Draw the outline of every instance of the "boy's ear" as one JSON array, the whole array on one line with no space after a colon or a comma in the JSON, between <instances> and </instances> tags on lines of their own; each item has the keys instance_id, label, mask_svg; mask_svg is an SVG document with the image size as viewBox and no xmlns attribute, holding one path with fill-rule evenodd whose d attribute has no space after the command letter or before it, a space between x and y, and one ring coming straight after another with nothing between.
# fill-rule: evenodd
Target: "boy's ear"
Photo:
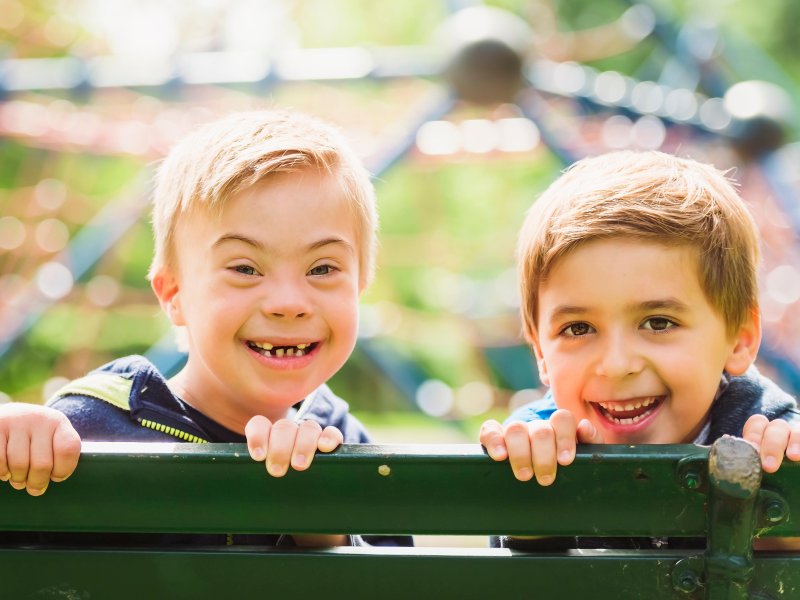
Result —
<instances>
[{"instance_id":1,"label":"boy's ear","mask_svg":"<svg viewBox=\"0 0 800 600\"><path fill-rule=\"evenodd\" d=\"M185 326L185 321L182 313L181 304L180 288L178 279L171 268L164 266L158 270L151 280L151 286L163 310L174 326Z\"/></svg>"},{"instance_id":2,"label":"boy's ear","mask_svg":"<svg viewBox=\"0 0 800 600\"><path fill-rule=\"evenodd\" d=\"M532 327L526 332L526 336L531 346L536 359L540 382L546 386L550 386L549 376L546 363L542 353L538 338L538 334Z\"/></svg>"},{"instance_id":3,"label":"boy's ear","mask_svg":"<svg viewBox=\"0 0 800 600\"><path fill-rule=\"evenodd\" d=\"M732 375L741 375L745 373L750 366L755 360L761 341L761 323L760 314L758 308L753 308L749 312L745 323L740 327L733 340L734 345L731 350L725 365L725 371Z\"/></svg>"}]
</instances>

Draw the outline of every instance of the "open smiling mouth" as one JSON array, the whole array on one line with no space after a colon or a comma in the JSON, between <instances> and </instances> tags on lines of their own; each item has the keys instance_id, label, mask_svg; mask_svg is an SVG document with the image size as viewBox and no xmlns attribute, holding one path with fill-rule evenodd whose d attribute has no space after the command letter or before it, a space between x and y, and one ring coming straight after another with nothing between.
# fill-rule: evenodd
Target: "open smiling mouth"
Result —
<instances>
[{"instance_id":1,"label":"open smiling mouth","mask_svg":"<svg viewBox=\"0 0 800 600\"><path fill-rule=\"evenodd\" d=\"M598 402L594 404L599 413L610 422L620 425L632 425L637 423L655 411L664 400L664 396L654 396L635 400L620 402Z\"/></svg>"},{"instance_id":2,"label":"open smiling mouth","mask_svg":"<svg viewBox=\"0 0 800 600\"><path fill-rule=\"evenodd\" d=\"M291 345L273 346L273 344L247 341L247 344L249 348L265 356L272 357L300 357L313 351L317 346L319 342L303 343L295 345Z\"/></svg>"}]
</instances>

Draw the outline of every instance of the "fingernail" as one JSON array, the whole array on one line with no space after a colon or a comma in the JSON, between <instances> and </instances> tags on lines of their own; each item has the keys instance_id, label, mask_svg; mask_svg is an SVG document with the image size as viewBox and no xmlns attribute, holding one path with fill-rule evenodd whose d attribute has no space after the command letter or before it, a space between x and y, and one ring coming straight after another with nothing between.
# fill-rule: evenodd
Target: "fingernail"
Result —
<instances>
[{"instance_id":1,"label":"fingernail","mask_svg":"<svg viewBox=\"0 0 800 600\"><path fill-rule=\"evenodd\" d=\"M766 470L771 470L777 468L777 460L772 456L766 456L763 461L763 468Z\"/></svg>"},{"instance_id":2,"label":"fingernail","mask_svg":"<svg viewBox=\"0 0 800 600\"><path fill-rule=\"evenodd\" d=\"M570 461L572 457L571 451L565 450L559 453L559 462L561 463L565 463Z\"/></svg>"},{"instance_id":3,"label":"fingernail","mask_svg":"<svg viewBox=\"0 0 800 600\"><path fill-rule=\"evenodd\" d=\"M39 489L37 488L28 488L27 490L29 495L34 496L40 496L45 492L46 488Z\"/></svg>"},{"instance_id":4,"label":"fingernail","mask_svg":"<svg viewBox=\"0 0 800 600\"><path fill-rule=\"evenodd\" d=\"M504 456L504 447L501 445L497 445L492 448L492 456L495 457L500 457Z\"/></svg>"},{"instance_id":5,"label":"fingernail","mask_svg":"<svg viewBox=\"0 0 800 600\"><path fill-rule=\"evenodd\" d=\"M286 471L285 468L279 465L275 464L268 463L267 468L269 474L275 477L280 477L284 475Z\"/></svg>"},{"instance_id":6,"label":"fingernail","mask_svg":"<svg viewBox=\"0 0 800 600\"><path fill-rule=\"evenodd\" d=\"M554 481L554 477L550 475L543 475L537 478L537 480L539 484L545 486L549 485Z\"/></svg>"},{"instance_id":7,"label":"fingernail","mask_svg":"<svg viewBox=\"0 0 800 600\"><path fill-rule=\"evenodd\" d=\"M793 456L800 456L800 444L793 444L789 447L788 454L789 454Z\"/></svg>"},{"instance_id":8,"label":"fingernail","mask_svg":"<svg viewBox=\"0 0 800 600\"><path fill-rule=\"evenodd\" d=\"M9 481L10 477L11 477L10 473L5 473L4 475L0 475L0 481L6 482Z\"/></svg>"},{"instance_id":9,"label":"fingernail","mask_svg":"<svg viewBox=\"0 0 800 600\"><path fill-rule=\"evenodd\" d=\"M518 479L524 481L530 480L533 474L532 470L529 468L523 468L518 471L517 476Z\"/></svg>"},{"instance_id":10,"label":"fingernail","mask_svg":"<svg viewBox=\"0 0 800 600\"><path fill-rule=\"evenodd\" d=\"M266 457L266 450L262 447L257 447L252 450L251 455L252 459L256 461L263 461Z\"/></svg>"},{"instance_id":11,"label":"fingernail","mask_svg":"<svg viewBox=\"0 0 800 600\"><path fill-rule=\"evenodd\" d=\"M18 490L23 490L26 486L26 482L16 482L12 480L11 482L10 480L10 484L14 489Z\"/></svg>"},{"instance_id":12,"label":"fingernail","mask_svg":"<svg viewBox=\"0 0 800 600\"><path fill-rule=\"evenodd\" d=\"M307 463L307 459L305 455L298 455L296 456L295 456L293 461L293 465L297 467L305 467Z\"/></svg>"}]
</instances>

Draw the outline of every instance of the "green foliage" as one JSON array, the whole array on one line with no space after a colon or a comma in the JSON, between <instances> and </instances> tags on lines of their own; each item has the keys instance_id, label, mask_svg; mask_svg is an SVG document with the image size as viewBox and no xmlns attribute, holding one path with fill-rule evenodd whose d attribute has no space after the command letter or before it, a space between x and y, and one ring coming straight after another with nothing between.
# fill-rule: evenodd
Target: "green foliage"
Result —
<instances>
[{"instance_id":1,"label":"green foliage","mask_svg":"<svg viewBox=\"0 0 800 600\"><path fill-rule=\"evenodd\" d=\"M293 15L301 25L302 45L309 47L329 47L359 45L381 45L385 46L428 43L433 31L446 14L443 3L434 3L427 0L407 0L403 2L375 2L371 0L341 0L334 2L327 0L307 0L294 4Z\"/></svg>"},{"instance_id":2,"label":"green foliage","mask_svg":"<svg viewBox=\"0 0 800 600\"><path fill-rule=\"evenodd\" d=\"M489 314L516 312L507 299L515 294L513 259L517 232L528 207L563 166L544 149L518 157L514 155L457 155L449 158L409 157L385 174L377 186L381 222L379 266L375 282L363 295L366 310L384 311L382 338L405 382L412 386L424 378L437 378L455 387L477 380L498 382L480 351L485 342L475 322ZM148 349L168 329L145 280L152 253L152 237L144 216L73 290L72 294L48 311L0 365L0 390L20 398L39 400L41 384L53 375L76 376L109 358ZM0 139L0 209L23 216L25 206L10 206L45 177L64 183L73 212L62 217L73 236L81 224L109 202L144 185L145 158L104 156L66 146L59 151L37 147L37 140ZM302 47L422 45L430 43L453 3L412 0L385 3L368 0L301 0L285 4L298 25ZM343 123L352 122L355 133L389 137L400 128L408 107L438 82L432 80L408 82L366 80L279 86L270 91L269 101L308 110ZM800 47L796 42L796 25L800 19L800 2L753 3L746 0L710 0L701 5L687 0L650 0L663 15L673 17L675 26L700 17L719 21L725 32L752 40L796 77L800 76ZM536 34L577 31L602 26L619 18L632 4L621 0L490 0L487 4L504 8L527 20ZM362 408L378 411L411 409L408 398L361 348L331 382L335 391ZM68 45L47 43L44 28L53 16L69 21L62 5L38 0L25 4L25 16L18 28L1 32L6 55L55 56L69 51ZM658 79L669 54L650 38L629 51L589 63L595 68L617 70L641 78ZM213 112L225 103L208 89L196 96L170 88L152 103L179 110L194 110L207 99ZM92 305L83 286L99 273L118 280L122 290L115 304L105 310ZM67 91L60 96L91 110L97 109L113 120L116 114L134 113L127 104L137 93L127 89L118 109L102 103L121 100L89 96L76 99ZM257 103L263 88L234 86ZM549 25L545 19L548 10L556 20ZM76 41L87 33L78 25ZM42 102L43 94L23 101ZM35 227L36 214L25 225Z\"/></svg>"}]
</instances>

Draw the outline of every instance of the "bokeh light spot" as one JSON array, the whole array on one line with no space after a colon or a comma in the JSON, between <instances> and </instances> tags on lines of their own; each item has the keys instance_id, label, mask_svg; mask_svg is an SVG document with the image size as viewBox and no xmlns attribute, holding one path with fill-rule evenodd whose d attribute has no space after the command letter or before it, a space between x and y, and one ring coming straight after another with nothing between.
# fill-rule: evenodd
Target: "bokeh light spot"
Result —
<instances>
[{"instance_id":1,"label":"bokeh light spot","mask_svg":"<svg viewBox=\"0 0 800 600\"><path fill-rule=\"evenodd\" d=\"M64 297L69 294L72 289L74 282L72 274L67 267L60 263L54 262L47 262L38 269L36 276L36 284L40 291L45 297L56 300Z\"/></svg>"},{"instance_id":2,"label":"bokeh light spot","mask_svg":"<svg viewBox=\"0 0 800 600\"><path fill-rule=\"evenodd\" d=\"M416 400L417 404L422 411L431 416L440 417L447 415L452 411L454 403L454 395L452 389L445 383L439 380L433 379L429 379L422 383L418 388L416 392Z\"/></svg>"},{"instance_id":3,"label":"bokeh light spot","mask_svg":"<svg viewBox=\"0 0 800 600\"><path fill-rule=\"evenodd\" d=\"M13 250L21 246L24 242L26 235L25 225L15 217L7 216L0 218L0 249L9 250Z\"/></svg>"},{"instance_id":4,"label":"bokeh light spot","mask_svg":"<svg viewBox=\"0 0 800 600\"><path fill-rule=\"evenodd\" d=\"M63 249L67 244L69 240L69 230L63 222L54 218L50 218L44 220L38 224L35 230L35 239L38 246L46 252L54 253Z\"/></svg>"}]
</instances>

